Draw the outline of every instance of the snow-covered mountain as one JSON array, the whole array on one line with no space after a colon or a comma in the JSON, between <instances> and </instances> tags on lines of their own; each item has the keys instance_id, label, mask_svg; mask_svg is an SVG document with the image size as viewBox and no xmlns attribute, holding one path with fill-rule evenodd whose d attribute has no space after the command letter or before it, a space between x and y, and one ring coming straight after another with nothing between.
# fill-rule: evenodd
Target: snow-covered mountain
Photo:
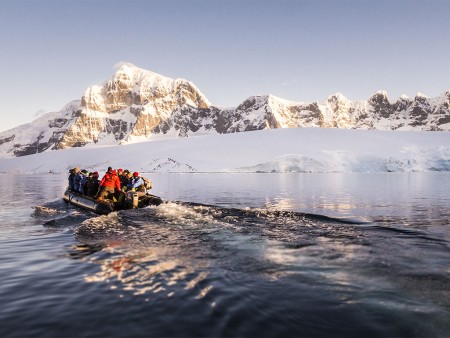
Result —
<instances>
[{"instance_id":1,"label":"snow-covered mountain","mask_svg":"<svg viewBox=\"0 0 450 338\"><path fill-rule=\"evenodd\" d=\"M366 101L350 101L339 93L332 95L324 102L301 103L287 101L272 95L252 96L235 108L223 108L212 105L193 83L183 79L171 79L129 64L123 64L110 79L103 84L89 87L80 100L69 103L61 111L47 114L28 124L0 133L0 157L22 156L52 150L87 146L121 144L164 138L174 138L208 134L222 134L267 129L309 127L390 130L450 130L450 90L433 99L418 94L413 100L403 96L392 104L384 91L377 92Z\"/></svg>"}]
</instances>

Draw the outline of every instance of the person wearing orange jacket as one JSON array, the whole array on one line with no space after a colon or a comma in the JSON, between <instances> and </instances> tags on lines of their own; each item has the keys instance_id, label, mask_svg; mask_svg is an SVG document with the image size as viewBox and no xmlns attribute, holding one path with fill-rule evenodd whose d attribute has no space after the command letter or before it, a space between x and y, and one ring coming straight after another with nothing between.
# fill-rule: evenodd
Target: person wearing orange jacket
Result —
<instances>
[{"instance_id":1,"label":"person wearing orange jacket","mask_svg":"<svg viewBox=\"0 0 450 338\"><path fill-rule=\"evenodd\" d=\"M108 198L116 192L114 191L119 191L121 190L120 181L115 170L114 170L110 167L108 167L106 174L105 174L100 182L100 190L98 194L97 201L101 201L106 198Z\"/></svg>"}]
</instances>

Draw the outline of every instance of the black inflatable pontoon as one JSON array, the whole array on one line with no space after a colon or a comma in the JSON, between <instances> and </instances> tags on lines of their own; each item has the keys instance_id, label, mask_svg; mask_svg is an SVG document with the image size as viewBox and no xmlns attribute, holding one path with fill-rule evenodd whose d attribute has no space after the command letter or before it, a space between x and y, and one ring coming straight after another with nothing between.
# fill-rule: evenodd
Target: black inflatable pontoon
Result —
<instances>
[{"instance_id":1,"label":"black inflatable pontoon","mask_svg":"<svg viewBox=\"0 0 450 338\"><path fill-rule=\"evenodd\" d=\"M133 201L125 201L120 204L114 203L110 200L106 200L99 202L94 199L72 191L67 188L63 196L64 201L78 207L88 210L92 211L98 214L107 214L113 211L128 209L138 208L142 208L151 205L159 205L163 202L160 197L149 194L141 197L133 204Z\"/></svg>"}]
</instances>

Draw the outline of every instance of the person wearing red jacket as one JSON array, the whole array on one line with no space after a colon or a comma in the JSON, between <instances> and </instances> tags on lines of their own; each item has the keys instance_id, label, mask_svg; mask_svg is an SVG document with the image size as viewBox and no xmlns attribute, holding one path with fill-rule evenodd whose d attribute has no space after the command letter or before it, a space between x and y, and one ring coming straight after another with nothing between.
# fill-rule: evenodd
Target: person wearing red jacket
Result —
<instances>
[{"instance_id":1,"label":"person wearing red jacket","mask_svg":"<svg viewBox=\"0 0 450 338\"><path fill-rule=\"evenodd\" d=\"M116 192L114 191L119 191L121 190L120 181L115 170L114 170L110 167L108 167L108 169L106 173L100 182L100 190L97 199L98 201L102 201L103 199L108 198Z\"/></svg>"}]
</instances>

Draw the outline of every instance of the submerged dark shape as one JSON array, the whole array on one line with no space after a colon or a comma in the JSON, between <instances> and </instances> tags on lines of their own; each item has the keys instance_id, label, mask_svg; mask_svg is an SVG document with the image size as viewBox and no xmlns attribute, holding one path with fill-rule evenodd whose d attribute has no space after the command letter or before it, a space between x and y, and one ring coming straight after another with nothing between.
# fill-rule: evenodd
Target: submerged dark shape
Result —
<instances>
[{"instance_id":1,"label":"submerged dark shape","mask_svg":"<svg viewBox=\"0 0 450 338\"><path fill-rule=\"evenodd\" d=\"M106 199L100 202L92 198L72 191L67 188L63 196L64 201L78 207L95 212L95 213L104 215L114 211L130 209L133 209L133 205L125 202L120 204ZM152 205L156 206L162 204L162 199L156 195L147 194L139 198L137 208L141 208Z\"/></svg>"},{"instance_id":2,"label":"submerged dark shape","mask_svg":"<svg viewBox=\"0 0 450 338\"><path fill-rule=\"evenodd\" d=\"M224 208L214 205L197 203L193 202L171 201L174 203L194 208L201 208L197 211L209 213L213 210L215 218L220 219L232 217L236 217L244 219L255 218L272 221L281 220L289 220L293 222L302 222L305 220L310 220L318 222L331 222L347 224L366 224L370 223L369 221L356 218L332 217L323 215L300 212L280 210L275 210L252 208L248 209L228 208ZM203 207L207 207L207 209L202 209Z\"/></svg>"}]
</instances>

